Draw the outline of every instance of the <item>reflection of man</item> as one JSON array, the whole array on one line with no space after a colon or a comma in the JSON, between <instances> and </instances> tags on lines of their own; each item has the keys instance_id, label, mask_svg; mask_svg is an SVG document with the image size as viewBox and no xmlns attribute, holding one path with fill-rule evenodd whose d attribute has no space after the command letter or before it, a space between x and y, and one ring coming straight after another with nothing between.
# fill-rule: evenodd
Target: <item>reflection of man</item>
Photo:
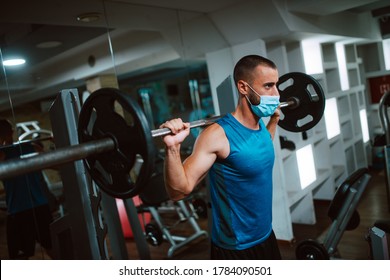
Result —
<instances>
[{"instance_id":1,"label":"reflection of man","mask_svg":"<svg viewBox=\"0 0 390 280\"><path fill-rule=\"evenodd\" d=\"M10 259L26 259L34 255L36 240L47 250L50 255L51 243L49 226L52 220L48 200L45 194L45 190L46 186L42 172L39 171L2 180L6 194L7 214L7 244ZM2 119L0 122L0 145L3 146L0 151L0 161L2 161L14 158L19 158L21 155L39 152L39 148L30 143L23 143L19 145L13 145L13 130L12 126L8 120Z\"/></svg>"}]
</instances>

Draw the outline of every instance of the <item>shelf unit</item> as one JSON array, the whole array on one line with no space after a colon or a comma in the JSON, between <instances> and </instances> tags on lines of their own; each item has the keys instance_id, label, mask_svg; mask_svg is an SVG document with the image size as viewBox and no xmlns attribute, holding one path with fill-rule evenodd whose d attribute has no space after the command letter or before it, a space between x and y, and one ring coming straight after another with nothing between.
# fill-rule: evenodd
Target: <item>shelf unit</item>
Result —
<instances>
[{"instance_id":1,"label":"shelf unit","mask_svg":"<svg viewBox=\"0 0 390 280\"><path fill-rule=\"evenodd\" d=\"M390 75L390 70L386 70L384 63L384 53L383 49L382 40L377 42L373 42L364 44L357 45L357 51L363 62L361 66L360 73L361 80L368 84L369 84L369 79L372 78ZM361 99L365 98L367 104L368 104L367 108L368 122L370 124L369 128L370 138L373 139L377 136L384 133L380 123L379 114L379 104L372 102L372 94L369 87L366 89L361 91L361 95L359 100L361 103Z\"/></svg>"},{"instance_id":2,"label":"shelf unit","mask_svg":"<svg viewBox=\"0 0 390 280\"><path fill-rule=\"evenodd\" d=\"M342 90L339 72L335 42L320 44L322 59L323 73L312 75L323 87L326 99L336 98L340 129L340 134L328 139L325 121L325 117L313 128L304 133L293 133L278 127L275 139L276 161L274 175L274 193L278 200L274 202L274 230L278 239L294 240L291 223L315 224L314 199L330 200L333 198L336 188L344 181L346 177L359 167L367 166L367 143L363 143L363 139L359 111L366 108L365 86L362 82L360 71L362 60L357 54L356 45L346 45L345 50L348 79L350 86L349 90ZM279 68L289 72L305 72L302 47L300 42L274 42L267 45L267 54L269 58L275 61ZM297 150L311 144L313 153L316 177L315 181L302 189L300 180L297 159ZM286 137L288 141L293 141L296 147L294 151L281 149L279 136ZM288 207L281 207L280 201L287 202Z\"/></svg>"}]
</instances>

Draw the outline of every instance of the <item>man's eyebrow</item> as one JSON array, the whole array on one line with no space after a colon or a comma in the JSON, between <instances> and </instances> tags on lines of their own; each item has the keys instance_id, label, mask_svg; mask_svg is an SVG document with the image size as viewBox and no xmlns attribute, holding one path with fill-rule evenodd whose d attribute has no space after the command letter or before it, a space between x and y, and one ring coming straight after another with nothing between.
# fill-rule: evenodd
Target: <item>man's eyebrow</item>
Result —
<instances>
[{"instance_id":1,"label":"man's eyebrow","mask_svg":"<svg viewBox=\"0 0 390 280\"><path fill-rule=\"evenodd\" d=\"M267 82L262 85L266 86L270 86L272 87L277 83L274 82Z\"/></svg>"}]
</instances>

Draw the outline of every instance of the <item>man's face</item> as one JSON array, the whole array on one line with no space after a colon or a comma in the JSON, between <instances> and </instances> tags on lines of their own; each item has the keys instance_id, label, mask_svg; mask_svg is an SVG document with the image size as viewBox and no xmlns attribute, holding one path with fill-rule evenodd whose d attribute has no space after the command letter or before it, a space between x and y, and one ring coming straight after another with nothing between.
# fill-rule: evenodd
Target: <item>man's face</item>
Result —
<instances>
[{"instance_id":1,"label":"man's face","mask_svg":"<svg viewBox=\"0 0 390 280\"><path fill-rule=\"evenodd\" d=\"M260 103L260 98L262 95L275 96L279 96L279 92L277 88L277 83L279 78L277 70L272 68L261 65L259 65L255 70L253 74L254 78L252 84L248 86L250 90L248 91L255 94L249 94L249 98L251 102L255 105Z\"/></svg>"}]
</instances>

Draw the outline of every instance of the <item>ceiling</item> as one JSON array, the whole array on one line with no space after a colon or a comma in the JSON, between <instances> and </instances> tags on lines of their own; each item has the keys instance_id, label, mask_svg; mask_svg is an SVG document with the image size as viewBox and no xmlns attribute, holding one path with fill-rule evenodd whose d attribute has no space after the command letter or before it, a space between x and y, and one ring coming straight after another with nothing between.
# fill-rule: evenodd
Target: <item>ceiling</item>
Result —
<instances>
[{"instance_id":1,"label":"ceiling","mask_svg":"<svg viewBox=\"0 0 390 280\"><path fill-rule=\"evenodd\" d=\"M380 39L377 28L370 25L376 24L376 17L387 16L389 12L389 0L273 0L192 0L42 0L38 1L24 0L3 1L0 7L0 60L21 53L28 62L24 65L13 68L3 67L0 76L0 111L9 109L11 105L15 106L55 95L59 89L82 86L86 80L97 75L113 73L119 77L144 77L149 74L188 67L204 63L206 53L260 38L267 41L295 39L318 34L353 37L374 40ZM96 21L85 22L77 19L80 15L98 16ZM61 42L58 46L47 48L54 42ZM372 11L376 12L374 18Z\"/></svg>"}]
</instances>

